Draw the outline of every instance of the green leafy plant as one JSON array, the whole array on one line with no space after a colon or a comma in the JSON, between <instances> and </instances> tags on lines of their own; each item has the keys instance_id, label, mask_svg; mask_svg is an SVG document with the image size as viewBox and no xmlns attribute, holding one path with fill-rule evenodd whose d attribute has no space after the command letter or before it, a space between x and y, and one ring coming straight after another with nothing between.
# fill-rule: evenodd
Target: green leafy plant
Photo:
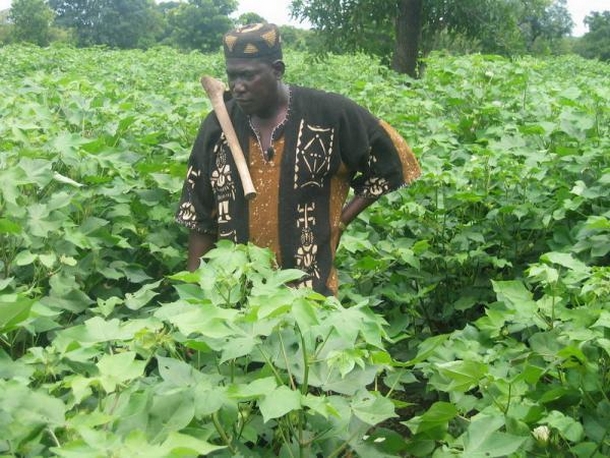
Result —
<instances>
[{"instance_id":1,"label":"green leafy plant","mask_svg":"<svg viewBox=\"0 0 610 458\"><path fill-rule=\"evenodd\" d=\"M589 267L567 253L549 252L530 268L527 282L515 281L493 282L498 301L490 304L484 316L462 330L456 331L419 367L432 389L445 394L450 403L435 403L425 413L405 422L415 436L422 439L414 441L414 455L426 456L439 447L433 456L505 456L524 451L535 456L580 456L601 457L607 455L610 449L607 421L609 401L607 394L610 381L608 359L610 355L607 335L608 293L606 272L592 280ZM428 444L422 455L421 443ZM591 295L593 285L599 293Z\"/></svg>"},{"instance_id":2,"label":"green leafy plant","mask_svg":"<svg viewBox=\"0 0 610 458\"><path fill-rule=\"evenodd\" d=\"M299 52L287 56L288 81L345 93L396 127L414 148L423 168L423 177L408 188L389 194L351 224L338 249L339 297L327 298L289 286L301 273L274 269L270 253L252 246L220 245L196 273L182 272L187 235L173 221L191 142L209 105L197 82L202 73L223 76L222 55L180 54L164 47L141 51L4 46L0 52L0 286L0 454L17 457L252 456L394 457L399 456L536 456L599 457L609 455L608 410L610 204L608 200L610 131L608 65L574 57L508 60L494 56L430 56L425 76L416 82L396 74L361 55L330 57L332 64L315 62Z\"/></svg>"},{"instance_id":3,"label":"green leafy plant","mask_svg":"<svg viewBox=\"0 0 610 458\"><path fill-rule=\"evenodd\" d=\"M175 301L159 304L154 301L159 282L144 287L124 299L106 318L97 315L79 324L56 331L47 347L32 347L16 362L3 353L7 366L0 407L5 414L3 424L8 432L1 444L6 452L49 451L59 456L143 453L155 456L264 456L271 449L280 456L341 456L347 449L368 455L381 447L364 437L373 426L395 416L393 401L376 390L378 376L393 363L384 348L384 321L363 305L345 308L336 300L285 285L301 277L303 272L274 270L271 252L252 246L235 246L225 242L210 253L204 266L194 273L183 272L171 276L178 296ZM5 330L27 319L30 304L20 302L13 315L2 316ZM137 310L139 318L124 312Z\"/></svg>"}]
</instances>

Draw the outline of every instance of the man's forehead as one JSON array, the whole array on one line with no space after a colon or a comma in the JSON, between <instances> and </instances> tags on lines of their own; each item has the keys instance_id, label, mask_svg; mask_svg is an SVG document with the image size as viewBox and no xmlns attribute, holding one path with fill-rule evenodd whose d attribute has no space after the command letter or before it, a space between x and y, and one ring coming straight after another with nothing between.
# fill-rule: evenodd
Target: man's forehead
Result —
<instances>
[{"instance_id":1,"label":"man's forehead","mask_svg":"<svg viewBox=\"0 0 610 458\"><path fill-rule=\"evenodd\" d=\"M225 64L227 71L232 70L242 70L249 69L256 70L271 66L267 59L259 58L228 58L225 60Z\"/></svg>"}]
</instances>

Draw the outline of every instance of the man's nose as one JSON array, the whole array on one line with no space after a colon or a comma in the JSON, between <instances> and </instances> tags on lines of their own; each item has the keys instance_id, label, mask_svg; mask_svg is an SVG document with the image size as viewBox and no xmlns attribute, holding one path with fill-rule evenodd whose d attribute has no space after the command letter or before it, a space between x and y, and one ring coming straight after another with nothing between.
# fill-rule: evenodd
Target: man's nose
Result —
<instances>
[{"instance_id":1,"label":"man's nose","mask_svg":"<svg viewBox=\"0 0 610 458\"><path fill-rule=\"evenodd\" d=\"M235 93L242 93L246 91L246 86L241 78L237 78L232 81L231 91Z\"/></svg>"}]
</instances>

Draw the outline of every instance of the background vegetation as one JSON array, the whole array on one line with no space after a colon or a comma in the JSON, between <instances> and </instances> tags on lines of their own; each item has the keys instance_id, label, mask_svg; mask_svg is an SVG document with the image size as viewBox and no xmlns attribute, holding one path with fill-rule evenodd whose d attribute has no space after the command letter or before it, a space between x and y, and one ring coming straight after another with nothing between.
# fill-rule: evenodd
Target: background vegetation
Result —
<instances>
[{"instance_id":1,"label":"background vegetation","mask_svg":"<svg viewBox=\"0 0 610 458\"><path fill-rule=\"evenodd\" d=\"M317 55L362 52L375 56L398 72L416 77L422 72L423 59L433 50L449 50L456 53L478 52L514 56L527 54L542 55L559 55L574 51L588 58L608 59L610 16L608 12L601 13L593 12L587 17L588 33L578 38L569 38L573 24L564 0L392 0L369 0L356 2L309 0L292 0L291 7L294 17L308 20L313 26L312 31L285 26L282 30L285 43L293 48L312 52ZM0 43L28 42L44 46L55 40L80 46L100 45L122 49L147 48L161 44L187 51L196 50L213 53L218 50L221 36L235 25L266 19L251 12L234 20L230 18L237 8L236 0L199 0L156 2L152 0L14 0L11 9L0 18Z\"/></svg>"},{"instance_id":2,"label":"background vegetation","mask_svg":"<svg viewBox=\"0 0 610 458\"><path fill-rule=\"evenodd\" d=\"M197 81L202 72L223 76L222 56L157 48L125 51L55 46L45 48L10 45L0 49L0 181L0 212L0 452L7 456L150 457L207 456L519 457L540 456L601 457L609 455L610 313L609 90L608 65L571 56L544 59L431 54L425 76L417 81L391 71L363 55L332 56L325 64L309 61L306 53L288 54L288 80L345 93L394 125L413 145L425 172L413 186L386 197L349 227L338 254L342 285L338 300L284 287L300 273L272 270L268 252L251 247L220 246L196 274L183 273L185 233L172 221L192 138L209 105Z\"/></svg>"},{"instance_id":3,"label":"background vegetation","mask_svg":"<svg viewBox=\"0 0 610 458\"><path fill-rule=\"evenodd\" d=\"M610 456L610 128L609 13L590 13L588 34L578 39L567 38L571 25L563 3L539 0L344 2L293 1L294 13L313 22L314 32L283 27L289 81L346 94L397 128L410 141L423 166L423 176L411 187L389 195L359 217L343 237L338 254L341 282L338 299L286 287L300 272L273 270L270 253L252 246L219 245L196 273L184 273L186 234L173 220L189 151L200 120L211 109L197 81L203 72L224 78L219 38L233 23L234 1L206 0L157 4L147 0L16 0L0 26L0 248L0 455L14 457L268 457L601 457ZM404 35L404 24L417 24L415 36ZM248 13L239 22L264 19Z\"/></svg>"}]
</instances>

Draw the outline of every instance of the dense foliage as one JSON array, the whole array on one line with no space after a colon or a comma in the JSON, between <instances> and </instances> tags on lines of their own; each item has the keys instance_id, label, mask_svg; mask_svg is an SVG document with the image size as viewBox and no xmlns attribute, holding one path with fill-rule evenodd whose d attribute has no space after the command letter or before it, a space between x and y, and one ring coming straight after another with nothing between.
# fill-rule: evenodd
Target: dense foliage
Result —
<instances>
[{"instance_id":1,"label":"dense foliage","mask_svg":"<svg viewBox=\"0 0 610 458\"><path fill-rule=\"evenodd\" d=\"M589 30L577 43L575 50L584 57L589 58L595 58L606 62L610 61L610 11L593 12L585 18L585 22Z\"/></svg>"},{"instance_id":2,"label":"dense foliage","mask_svg":"<svg viewBox=\"0 0 610 458\"><path fill-rule=\"evenodd\" d=\"M0 48L0 247L0 453L7 456L118 457L238 456L487 457L565 456L601 458L610 454L610 332L610 157L610 86L608 65L573 57L548 60L431 56L425 78L414 82L358 55L331 58L331 65L307 62L301 54L287 55L288 80L345 93L397 127L414 147L425 173L414 185L384 198L351 225L338 250L342 286L337 300L286 287L300 272L273 270L269 252L250 246L220 245L197 273L185 273L185 232L172 222L188 153L201 117L210 109L197 80L203 72L223 77L222 58L161 48L145 51L12 47Z\"/></svg>"},{"instance_id":3,"label":"dense foliage","mask_svg":"<svg viewBox=\"0 0 610 458\"><path fill-rule=\"evenodd\" d=\"M49 0L49 4L55 15L55 23L59 26L72 30L75 34L78 45L82 46L103 45L120 48L127 48L144 47L155 42L158 31L157 19L154 13L154 0Z\"/></svg>"},{"instance_id":4,"label":"dense foliage","mask_svg":"<svg viewBox=\"0 0 610 458\"><path fill-rule=\"evenodd\" d=\"M44 0L14 0L8 14L8 18L14 26L14 36L17 41L29 42L41 46L45 46L49 44L50 40L50 28L53 18L53 13Z\"/></svg>"},{"instance_id":5,"label":"dense foliage","mask_svg":"<svg viewBox=\"0 0 610 458\"><path fill-rule=\"evenodd\" d=\"M381 57L391 62L394 70L416 76L417 60L438 48L439 42L443 37L467 39L473 47L482 52L512 55L550 48L559 49L558 42L572 31L572 21L564 0L392 0L367 0L358 2L335 0L291 0L291 9L297 17L306 18L323 37L323 51L340 52L364 52Z\"/></svg>"},{"instance_id":6,"label":"dense foliage","mask_svg":"<svg viewBox=\"0 0 610 458\"><path fill-rule=\"evenodd\" d=\"M15 0L10 9L0 12L0 44L26 42L46 46L50 42L61 42L82 47L95 45L123 49L146 48L156 45L170 46L186 51L195 50L217 52L223 34L235 25L256 22L265 22L266 19L254 13L246 13L237 18L232 17L237 8L236 0L197 0L156 2L152 0ZM284 44L301 50L310 46L313 36L309 30L283 25L281 29Z\"/></svg>"},{"instance_id":7,"label":"dense foliage","mask_svg":"<svg viewBox=\"0 0 610 458\"><path fill-rule=\"evenodd\" d=\"M171 42L183 49L197 49L205 51L215 51L219 49L222 37L225 33L233 27L233 22L228 16L237 9L237 0L191 0L186 3L180 4L174 9L166 11L167 22L171 31L169 38Z\"/></svg>"},{"instance_id":8,"label":"dense foliage","mask_svg":"<svg viewBox=\"0 0 610 458\"><path fill-rule=\"evenodd\" d=\"M370 0L354 2L307 0L292 0L291 9L295 17L313 25L312 30L285 25L281 27L284 45L293 49L313 52L317 55L363 52L380 57L382 62L390 64L396 71L414 76L421 74L422 58L437 49L459 54L477 52L505 55L559 55L574 51L585 57L607 60L609 42L607 13L591 12L586 21L590 30L584 37L567 39L573 24L564 0L396 0L390 1ZM10 9L0 12L0 44L27 42L45 46L50 42L61 42L83 47L95 45L124 49L145 49L157 45L171 46L186 51L216 52L222 35L233 26L267 19L253 12L234 17L237 6L236 0L196 0L156 2L149 0L15 0Z\"/></svg>"}]
</instances>

